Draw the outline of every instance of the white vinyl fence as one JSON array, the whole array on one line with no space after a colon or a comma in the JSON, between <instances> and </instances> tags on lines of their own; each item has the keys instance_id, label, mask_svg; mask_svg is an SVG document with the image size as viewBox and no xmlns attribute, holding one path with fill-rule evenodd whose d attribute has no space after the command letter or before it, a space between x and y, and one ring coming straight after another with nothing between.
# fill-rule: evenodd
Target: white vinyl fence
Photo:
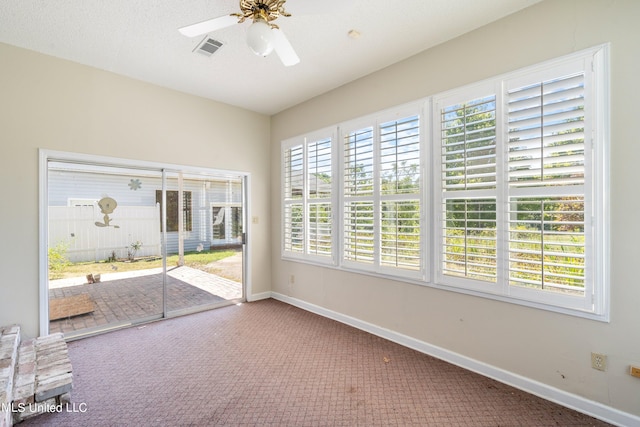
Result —
<instances>
[{"instance_id":1,"label":"white vinyl fence","mask_svg":"<svg viewBox=\"0 0 640 427\"><path fill-rule=\"evenodd\" d=\"M104 215L97 206L86 206L66 207L50 206L49 211L49 247L55 247L60 244L67 246L66 256L72 262L95 261L103 261L108 259L115 253L116 258L127 258L131 245L140 241L142 245L134 256L161 256L160 210L158 206L118 206L109 216L109 226L100 226L95 224L105 224Z\"/></svg>"}]
</instances>

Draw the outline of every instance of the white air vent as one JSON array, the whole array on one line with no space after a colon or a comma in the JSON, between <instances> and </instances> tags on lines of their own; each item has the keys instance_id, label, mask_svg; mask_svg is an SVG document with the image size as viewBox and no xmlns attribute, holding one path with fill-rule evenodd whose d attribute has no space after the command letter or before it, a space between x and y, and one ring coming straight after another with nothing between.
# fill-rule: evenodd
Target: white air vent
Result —
<instances>
[{"instance_id":1,"label":"white air vent","mask_svg":"<svg viewBox=\"0 0 640 427\"><path fill-rule=\"evenodd\" d=\"M219 41L206 36L199 44L194 50L194 52L198 52L207 56L211 56L214 53L221 47L222 47L223 43Z\"/></svg>"}]
</instances>

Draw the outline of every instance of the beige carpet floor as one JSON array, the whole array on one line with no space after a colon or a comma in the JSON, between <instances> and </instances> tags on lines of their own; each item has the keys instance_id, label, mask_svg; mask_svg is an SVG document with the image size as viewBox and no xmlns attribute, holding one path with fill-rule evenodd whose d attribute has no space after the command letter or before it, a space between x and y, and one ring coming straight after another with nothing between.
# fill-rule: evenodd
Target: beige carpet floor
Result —
<instances>
[{"instance_id":1,"label":"beige carpet floor","mask_svg":"<svg viewBox=\"0 0 640 427\"><path fill-rule=\"evenodd\" d=\"M117 331L68 343L74 370L73 406L62 412L43 415L27 421L21 425L73 426L490 426L603 426L607 424L550 402L353 328L274 300L264 300L210 311Z\"/></svg>"}]
</instances>

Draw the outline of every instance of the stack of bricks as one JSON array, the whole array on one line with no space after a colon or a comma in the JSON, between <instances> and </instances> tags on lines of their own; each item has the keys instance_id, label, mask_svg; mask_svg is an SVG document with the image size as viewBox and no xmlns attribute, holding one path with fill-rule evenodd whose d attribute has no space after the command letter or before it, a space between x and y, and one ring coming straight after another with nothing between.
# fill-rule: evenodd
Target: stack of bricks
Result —
<instances>
[{"instance_id":1,"label":"stack of bricks","mask_svg":"<svg viewBox=\"0 0 640 427\"><path fill-rule=\"evenodd\" d=\"M20 342L20 327L16 325L0 327L0 427L7 427L12 425L12 407L13 385L15 368Z\"/></svg>"},{"instance_id":2,"label":"stack of bricks","mask_svg":"<svg viewBox=\"0 0 640 427\"><path fill-rule=\"evenodd\" d=\"M20 343L20 328L15 326L0 329L2 336L0 340L0 396L1 410L0 427L9 427L30 417L57 410L70 402L70 391L72 387L72 370L67 347L63 334L59 333L30 340Z\"/></svg>"}]
</instances>

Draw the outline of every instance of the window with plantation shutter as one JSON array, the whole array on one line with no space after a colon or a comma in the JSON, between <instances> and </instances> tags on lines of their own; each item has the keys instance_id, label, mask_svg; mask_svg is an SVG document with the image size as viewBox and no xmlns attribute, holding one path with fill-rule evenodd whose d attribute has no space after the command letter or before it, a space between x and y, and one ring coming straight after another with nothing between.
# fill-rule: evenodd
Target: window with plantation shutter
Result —
<instances>
[{"instance_id":1,"label":"window with plantation shutter","mask_svg":"<svg viewBox=\"0 0 640 427\"><path fill-rule=\"evenodd\" d=\"M368 264L373 264L375 260L375 232L374 205L373 201L352 201L345 202L344 217L344 260L358 262Z\"/></svg>"},{"instance_id":2,"label":"window with plantation shutter","mask_svg":"<svg viewBox=\"0 0 640 427\"><path fill-rule=\"evenodd\" d=\"M284 222L285 226L284 237L284 251L292 253L303 253L304 247L304 233L303 206L299 203L292 203L290 204L285 204L284 211Z\"/></svg>"},{"instance_id":3,"label":"window with plantation shutter","mask_svg":"<svg viewBox=\"0 0 640 427\"><path fill-rule=\"evenodd\" d=\"M308 259L324 260L323 262L333 262L334 245L333 232L333 202L334 192L333 167L332 131L325 130L306 137L292 140L283 145L283 236L282 247L283 255Z\"/></svg>"},{"instance_id":4,"label":"window with plantation shutter","mask_svg":"<svg viewBox=\"0 0 640 427\"><path fill-rule=\"evenodd\" d=\"M304 253L304 217L303 212L304 156L303 145L295 145L284 150L284 213L283 236L283 251L293 253Z\"/></svg>"},{"instance_id":5,"label":"window with plantation shutter","mask_svg":"<svg viewBox=\"0 0 640 427\"><path fill-rule=\"evenodd\" d=\"M332 141L330 137L322 140L307 142L307 158L308 180L306 195L307 200L308 234L308 242L307 247L308 253L323 256L331 256L332 252L332 178Z\"/></svg>"},{"instance_id":6,"label":"window with plantation shutter","mask_svg":"<svg viewBox=\"0 0 640 427\"><path fill-rule=\"evenodd\" d=\"M411 103L282 142L282 257L466 293L478 296L605 321L609 319L609 237L608 46L602 45Z\"/></svg>"},{"instance_id":7,"label":"window with plantation shutter","mask_svg":"<svg viewBox=\"0 0 640 427\"><path fill-rule=\"evenodd\" d=\"M496 172L496 96L492 94L474 99L451 103L444 100L438 104L441 148L441 200L442 218L441 222L442 256L441 270L443 275L492 282L497 281L497 241Z\"/></svg>"},{"instance_id":8,"label":"window with plantation shutter","mask_svg":"<svg viewBox=\"0 0 640 427\"><path fill-rule=\"evenodd\" d=\"M605 261L607 207L605 202L604 185L606 178L605 102L604 91L606 86L603 49L597 49L523 70L473 86L456 90L434 97L434 133L438 158L439 187L436 191L440 211L437 229L437 264L435 281L442 284L528 302L602 316L608 315L604 303L608 289Z\"/></svg>"},{"instance_id":9,"label":"window with plantation shutter","mask_svg":"<svg viewBox=\"0 0 640 427\"><path fill-rule=\"evenodd\" d=\"M585 71L578 62L575 71L561 69L554 75L548 71L538 79L532 78L525 82L517 81L507 85L508 147L508 272L509 284L519 288L582 297L590 289L586 282L585 255L589 251L585 233L585 209L589 207L589 188L585 186L585 179L592 179L585 166L589 151L584 150L591 142L585 140Z\"/></svg>"},{"instance_id":10,"label":"window with plantation shutter","mask_svg":"<svg viewBox=\"0 0 640 427\"><path fill-rule=\"evenodd\" d=\"M585 164L584 113L585 107L584 90L584 72L564 76L508 90L508 122L509 184L511 188L550 186L584 185Z\"/></svg>"},{"instance_id":11,"label":"window with plantation shutter","mask_svg":"<svg viewBox=\"0 0 640 427\"><path fill-rule=\"evenodd\" d=\"M358 127L343 134L343 257L345 263L356 268L380 272L393 271L397 274L418 277L422 272L424 261L421 229L422 213L422 195L420 118L417 113L391 120L371 120L371 126Z\"/></svg>"},{"instance_id":12,"label":"window with plantation shutter","mask_svg":"<svg viewBox=\"0 0 640 427\"><path fill-rule=\"evenodd\" d=\"M354 197L373 196L374 186L374 135L372 126L351 132L345 137L344 152L344 195Z\"/></svg>"},{"instance_id":13,"label":"window with plantation shutter","mask_svg":"<svg viewBox=\"0 0 640 427\"><path fill-rule=\"evenodd\" d=\"M584 197L510 197L509 202L509 285L560 293L568 295L585 296L585 234Z\"/></svg>"},{"instance_id":14,"label":"window with plantation shutter","mask_svg":"<svg viewBox=\"0 0 640 427\"><path fill-rule=\"evenodd\" d=\"M421 231L421 165L420 122L418 114L379 124L380 152L379 168L380 172L380 262L382 266L408 270L419 271L422 265Z\"/></svg>"},{"instance_id":15,"label":"window with plantation shutter","mask_svg":"<svg viewBox=\"0 0 640 427\"><path fill-rule=\"evenodd\" d=\"M375 147L374 134L374 128L370 126L349 132L344 138L344 146L343 159L344 163L343 176L344 193L343 228L343 260L367 264L373 264L375 260L374 175L374 151Z\"/></svg>"}]
</instances>

